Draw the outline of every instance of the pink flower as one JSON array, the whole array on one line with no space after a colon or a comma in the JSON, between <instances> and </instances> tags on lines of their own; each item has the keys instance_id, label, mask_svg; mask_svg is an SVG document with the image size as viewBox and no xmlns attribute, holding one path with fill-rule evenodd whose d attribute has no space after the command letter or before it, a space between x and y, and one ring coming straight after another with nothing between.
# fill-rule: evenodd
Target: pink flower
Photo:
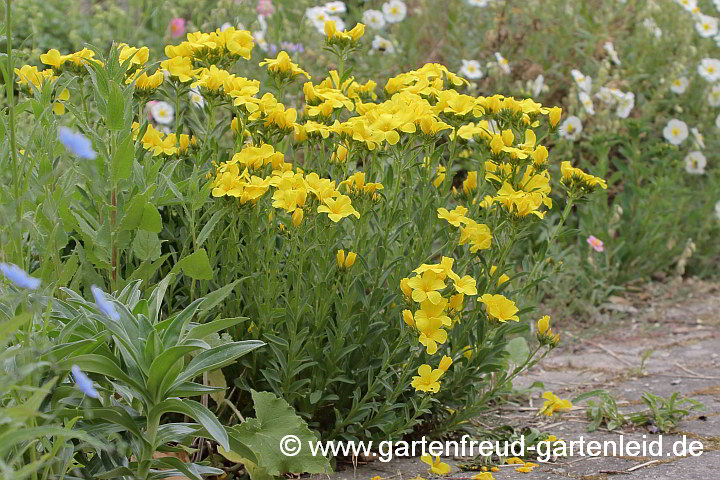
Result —
<instances>
[{"instance_id":1,"label":"pink flower","mask_svg":"<svg viewBox=\"0 0 720 480\"><path fill-rule=\"evenodd\" d=\"M592 248L597 252L603 252L604 250L604 245L603 241L599 239L592 235L590 235L587 239L588 244Z\"/></svg>"},{"instance_id":2,"label":"pink flower","mask_svg":"<svg viewBox=\"0 0 720 480\"><path fill-rule=\"evenodd\" d=\"M186 22L184 18L176 17L171 20L170 24L171 34L172 38L176 38L181 37L185 34L185 24Z\"/></svg>"},{"instance_id":3,"label":"pink flower","mask_svg":"<svg viewBox=\"0 0 720 480\"><path fill-rule=\"evenodd\" d=\"M266 16L271 16L275 12L275 8L272 3L272 0L258 0L258 3L256 7L256 12L261 15Z\"/></svg>"}]
</instances>

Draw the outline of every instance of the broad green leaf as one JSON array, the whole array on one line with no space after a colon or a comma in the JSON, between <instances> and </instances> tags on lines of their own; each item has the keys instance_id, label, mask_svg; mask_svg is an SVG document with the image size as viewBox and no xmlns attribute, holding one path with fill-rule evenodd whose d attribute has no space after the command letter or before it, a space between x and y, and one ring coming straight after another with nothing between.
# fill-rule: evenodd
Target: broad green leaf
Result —
<instances>
[{"instance_id":1,"label":"broad green leaf","mask_svg":"<svg viewBox=\"0 0 720 480\"><path fill-rule=\"evenodd\" d=\"M114 362L105 356L94 354L86 354L72 357L58 361L56 367L62 370L70 370L73 364L79 366L83 371L96 373L104 375L110 380L120 381L133 388L137 394L142 395L148 401L148 393L143 386L129 376Z\"/></svg>"},{"instance_id":2,"label":"broad green leaf","mask_svg":"<svg viewBox=\"0 0 720 480\"><path fill-rule=\"evenodd\" d=\"M265 345L264 342L255 340L246 340L222 345L199 353L187 366L184 371L177 379L176 385L185 381L191 380L204 372L221 368L233 362L241 356L261 346Z\"/></svg>"},{"instance_id":3,"label":"broad green leaf","mask_svg":"<svg viewBox=\"0 0 720 480\"><path fill-rule=\"evenodd\" d=\"M317 473L330 473L329 460L321 456L313 457L308 446L308 442L315 442L319 440L284 399L280 398L269 392L258 392L253 390L251 393L257 418L249 418L243 423L227 430L232 437L247 447L256 455L258 467L266 470L269 475L277 476L292 472ZM299 438L302 448L296 456L285 456L280 449L280 442L283 437L290 434L294 435Z\"/></svg>"},{"instance_id":4,"label":"broad green leaf","mask_svg":"<svg viewBox=\"0 0 720 480\"><path fill-rule=\"evenodd\" d=\"M157 234L143 230L138 230L132 245L133 252L141 261L151 260L155 260L159 258L161 254L161 244Z\"/></svg>"},{"instance_id":5,"label":"broad green leaf","mask_svg":"<svg viewBox=\"0 0 720 480\"><path fill-rule=\"evenodd\" d=\"M209 262L209 259L206 250L202 248L192 254L184 258L178 262L177 266L183 270L184 274L196 280L211 280L213 276L213 272Z\"/></svg>"},{"instance_id":6,"label":"broad green leaf","mask_svg":"<svg viewBox=\"0 0 720 480\"><path fill-rule=\"evenodd\" d=\"M134 157L134 143L132 138L132 134L128 132L128 134L117 145L112 157L111 172L112 180L115 182L129 178L132 172Z\"/></svg>"},{"instance_id":7,"label":"broad green leaf","mask_svg":"<svg viewBox=\"0 0 720 480\"><path fill-rule=\"evenodd\" d=\"M181 361L184 356L200 348L195 345L182 345L168 348L155 358L152 362L148 376L148 389L155 399L160 399L164 397L165 389L172 385L176 378L167 378L175 375L177 370L172 368L176 362Z\"/></svg>"},{"instance_id":8,"label":"broad green leaf","mask_svg":"<svg viewBox=\"0 0 720 480\"><path fill-rule=\"evenodd\" d=\"M125 105L125 101L122 89L117 83L109 82L107 113L107 127L112 130L120 130L124 127Z\"/></svg>"},{"instance_id":9,"label":"broad green leaf","mask_svg":"<svg viewBox=\"0 0 720 480\"><path fill-rule=\"evenodd\" d=\"M153 422L160 421L163 414L171 412L180 413L188 416L192 418L203 426L211 437L227 450L230 450L227 431L225 429L211 411L198 402L192 400L171 398L163 401L153 407L148 415L148 422ZM155 447L159 446L156 443Z\"/></svg>"},{"instance_id":10,"label":"broad green leaf","mask_svg":"<svg viewBox=\"0 0 720 480\"><path fill-rule=\"evenodd\" d=\"M204 302L205 298L201 298L194 301L180 312L174 315L169 325L165 331L162 338L164 345L169 346L177 345L182 334L202 303ZM205 337L200 337L196 339L201 339Z\"/></svg>"},{"instance_id":11,"label":"broad green leaf","mask_svg":"<svg viewBox=\"0 0 720 480\"><path fill-rule=\"evenodd\" d=\"M169 284L169 282L173 280L175 276L173 273L169 273L165 278L159 282L151 294L149 305L149 320L152 324L156 324L158 322L160 314L162 302Z\"/></svg>"},{"instance_id":12,"label":"broad green leaf","mask_svg":"<svg viewBox=\"0 0 720 480\"><path fill-rule=\"evenodd\" d=\"M231 327L247 320L247 317L235 317L233 318L229 318L216 320L203 324L192 326L187 333L186 339L201 339L205 338L209 335Z\"/></svg>"},{"instance_id":13,"label":"broad green leaf","mask_svg":"<svg viewBox=\"0 0 720 480\"><path fill-rule=\"evenodd\" d=\"M517 365L520 365L526 362L530 353L528 345L526 341L523 337L516 337L509 341L506 348L510 356L511 361Z\"/></svg>"}]
</instances>

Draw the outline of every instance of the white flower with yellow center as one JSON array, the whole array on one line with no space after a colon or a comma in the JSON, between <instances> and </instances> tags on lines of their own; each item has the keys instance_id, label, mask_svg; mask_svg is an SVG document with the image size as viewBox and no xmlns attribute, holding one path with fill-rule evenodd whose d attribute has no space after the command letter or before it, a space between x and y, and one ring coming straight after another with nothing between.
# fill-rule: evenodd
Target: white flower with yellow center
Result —
<instances>
[{"instance_id":1,"label":"white flower with yellow center","mask_svg":"<svg viewBox=\"0 0 720 480\"><path fill-rule=\"evenodd\" d=\"M697 4L696 0L676 0L684 9L690 12L692 12L697 8Z\"/></svg>"},{"instance_id":2,"label":"white flower with yellow center","mask_svg":"<svg viewBox=\"0 0 720 480\"><path fill-rule=\"evenodd\" d=\"M713 58L703 58L697 68L699 75L709 82L714 83L720 80L720 60Z\"/></svg>"},{"instance_id":3,"label":"white flower with yellow center","mask_svg":"<svg viewBox=\"0 0 720 480\"><path fill-rule=\"evenodd\" d=\"M599 99L604 103L611 105L616 103L618 99L616 95L612 91L609 87L601 87L598 92L595 96Z\"/></svg>"},{"instance_id":4,"label":"white flower with yellow center","mask_svg":"<svg viewBox=\"0 0 720 480\"><path fill-rule=\"evenodd\" d=\"M670 143L674 145L680 145L688 137L689 133L688 128L686 123L678 119L671 119L665 127L663 131L663 135L666 140Z\"/></svg>"},{"instance_id":5,"label":"white flower with yellow center","mask_svg":"<svg viewBox=\"0 0 720 480\"><path fill-rule=\"evenodd\" d=\"M468 60L462 59L462 66L460 70L461 75L469 79L479 79L483 77L483 73L480 68L480 63L475 60Z\"/></svg>"},{"instance_id":6,"label":"white flower with yellow center","mask_svg":"<svg viewBox=\"0 0 720 480\"><path fill-rule=\"evenodd\" d=\"M590 115L594 115L595 113L594 106L592 100L589 95L585 91L581 91L578 95L579 99L583 106L586 112Z\"/></svg>"},{"instance_id":7,"label":"white flower with yellow center","mask_svg":"<svg viewBox=\"0 0 720 480\"><path fill-rule=\"evenodd\" d=\"M693 151L688 154L685 158L685 169L687 173L694 174L704 174L707 161L704 155L699 151Z\"/></svg>"},{"instance_id":8,"label":"white flower with yellow center","mask_svg":"<svg viewBox=\"0 0 720 480\"><path fill-rule=\"evenodd\" d=\"M173 122L174 118L174 109L172 105L166 102L162 101L156 101L150 108L150 112L154 120L159 124L167 125Z\"/></svg>"},{"instance_id":9,"label":"white flower with yellow center","mask_svg":"<svg viewBox=\"0 0 720 480\"><path fill-rule=\"evenodd\" d=\"M188 93L190 100L191 103L195 106L199 108L203 108L204 106L204 97L202 96L197 88L191 88L189 92Z\"/></svg>"},{"instance_id":10,"label":"white flower with yellow center","mask_svg":"<svg viewBox=\"0 0 720 480\"><path fill-rule=\"evenodd\" d=\"M712 37L718 34L718 20L717 18L701 14L698 14L696 20L695 28L698 33L701 37L706 38Z\"/></svg>"},{"instance_id":11,"label":"white flower with yellow center","mask_svg":"<svg viewBox=\"0 0 720 480\"><path fill-rule=\"evenodd\" d=\"M390 0L382 5L382 9L385 17L385 20L389 23L396 23L400 22L406 18L407 12L407 6L403 1L399 0Z\"/></svg>"},{"instance_id":12,"label":"white flower with yellow center","mask_svg":"<svg viewBox=\"0 0 720 480\"><path fill-rule=\"evenodd\" d=\"M347 9L345 3L341 1L333 1L326 4L322 7L328 12L329 15L335 15L347 12Z\"/></svg>"},{"instance_id":13,"label":"white flower with yellow center","mask_svg":"<svg viewBox=\"0 0 720 480\"><path fill-rule=\"evenodd\" d=\"M685 92L689 84L688 77L682 76L675 79L671 82L670 90L674 93L681 94Z\"/></svg>"},{"instance_id":14,"label":"white flower with yellow center","mask_svg":"<svg viewBox=\"0 0 720 480\"><path fill-rule=\"evenodd\" d=\"M324 24L326 20L328 20L330 15L327 12L323 7L313 7L306 10L306 16L311 22L315 26L316 30L320 25L324 30Z\"/></svg>"},{"instance_id":15,"label":"white flower with yellow center","mask_svg":"<svg viewBox=\"0 0 720 480\"><path fill-rule=\"evenodd\" d=\"M388 40L376 34L372 42L372 49L388 54L394 53L394 47L392 43Z\"/></svg>"},{"instance_id":16,"label":"white flower with yellow center","mask_svg":"<svg viewBox=\"0 0 720 480\"><path fill-rule=\"evenodd\" d=\"M616 115L620 118L627 118L631 112L635 105L635 97L634 93L630 92L625 92L622 96L618 98L618 106L616 111Z\"/></svg>"},{"instance_id":17,"label":"white flower with yellow center","mask_svg":"<svg viewBox=\"0 0 720 480\"><path fill-rule=\"evenodd\" d=\"M621 62L616 51L612 42L605 42L604 47L605 50L608 54L612 62L616 65L620 65L622 63Z\"/></svg>"},{"instance_id":18,"label":"white flower with yellow center","mask_svg":"<svg viewBox=\"0 0 720 480\"><path fill-rule=\"evenodd\" d=\"M583 129L581 120L576 116L570 116L561 124L558 130L559 135L563 138L567 139L571 141L575 141L581 134Z\"/></svg>"},{"instance_id":19,"label":"white flower with yellow center","mask_svg":"<svg viewBox=\"0 0 720 480\"><path fill-rule=\"evenodd\" d=\"M504 57L498 52L495 52L495 56L497 61L497 63L501 70L503 74L509 74L512 72L511 71L508 60Z\"/></svg>"},{"instance_id":20,"label":"white flower with yellow center","mask_svg":"<svg viewBox=\"0 0 720 480\"><path fill-rule=\"evenodd\" d=\"M720 106L720 84L715 84L712 88L708 96L708 104L712 107L716 107Z\"/></svg>"},{"instance_id":21,"label":"white flower with yellow center","mask_svg":"<svg viewBox=\"0 0 720 480\"><path fill-rule=\"evenodd\" d=\"M571 70L571 74L573 78L581 90L582 90L589 94L592 88L592 78L583 74L583 73L576 69Z\"/></svg>"},{"instance_id":22,"label":"white flower with yellow center","mask_svg":"<svg viewBox=\"0 0 720 480\"><path fill-rule=\"evenodd\" d=\"M371 28L377 29L381 29L385 27L386 23L384 18L383 13L377 10L370 9L365 11L362 18L364 24Z\"/></svg>"}]
</instances>

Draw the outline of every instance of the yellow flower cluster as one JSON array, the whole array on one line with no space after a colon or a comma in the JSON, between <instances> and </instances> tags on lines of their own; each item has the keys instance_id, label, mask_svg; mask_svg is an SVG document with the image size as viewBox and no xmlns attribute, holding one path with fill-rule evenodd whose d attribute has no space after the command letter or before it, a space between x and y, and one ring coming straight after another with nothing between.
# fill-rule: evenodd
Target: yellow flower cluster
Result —
<instances>
[{"instance_id":1,"label":"yellow flower cluster","mask_svg":"<svg viewBox=\"0 0 720 480\"><path fill-rule=\"evenodd\" d=\"M452 359L448 356L444 356L441 360L438 368L434 369L428 364L421 365L418 369L418 375L413 377L411 384L417 391L421 391L433 393L437 393L439 391L440 387L439 379L444 375L452 364Z\"/></svg>"},{"instance_id":2,"label":"yellow flower cluster","mask_svg":"<svg viewBox=\"0 0 720 480\"><path fill-rule=\"evenodd\" d=\"M61 55L57 49L50 49L47 53L40 55L40 61L44 64L50 66L56 74L60 74L68 65L77 72L81 73L85 71L85 65L89 65L89 61L93 61L102 65L102 63L94 58L95 52L87 48L83 48L82 50L66 55Z\"/></svg>"},{"instance_id":3,"label":"yellow flower cluster","mask_svg":"<svg viewBox=\"0 0 720 480\"><path fill-rule=\"evenodd\" d=\"M233 62L241 57L249 60L254 46L252 35L249 31L239 30L231 27L224 30L218 29L210 33L197 32L187 33L187 40L177 45L166 45L165 50L166 56L170 59L182 58L187 60L174 60L174 64L191 64L193 59L209 64L214 64L228 61Z\"/></svg>"},{"instance_id":4,"label":"yellow flower cluster","mask_svg":"<svg viewBox=\"0 0 720 480\"><path fill-rule=\"evenodd\" d=\"M170 156L178 154L187 154L190 149L197 146L197 139L194 135L182 134L178 135L171 133L166 135L149 124L145 133L142 138L142 144L145 149L151 152L153 156L165 155ZM135 139L139 132L140 126L137 122L133 122L132 127Z\"/></svg>"},{"instance_id":5,"label":"yellow flower cluster","mask_svg":"<svg viewBox=\"0 0 720 480\"><path fill-rule=\"evenodd\" d=\"M348 252L347 258L344 250L341 249L336 252L336 263L339 269L347 269L351 268L354 264L356 260L357 254L354 252Z\"/></svg>"},{"instance_id":6,"label":"yellow flower cluster","mask_svg":"<svg viewBox=\"0 0 720 480\"><path fill-rule=\"evenodd\" d=\"M25 65L20 68L15 68L14 72L17 77L16 83L21 87L24 87L27 91L31 90L30 84L40 90L45 82L49 82L54 83L58 77L54 75L52 69L46 69L39 71L36 66ZM63 115L65 111L64 101L68 101L70 97L68 89L64 89L60 92L55 94L55 102L53 105L53 112L57 115Z\"/></svg>"},{"instance_id":7,"label":"yellow flower cluster","mask_svg":"<svg viewBox=\"0 0 720 480\"><path fill-rule=\"evenodd\" d=\"M539 411L538 414L543 414L547 416L552 416L554 412L559 411L566 411L572 409L572 404L569 400L565 400L561 399L549 391L544 393L542 397L545 399L544 404Z\"/></svg>"},{"instance_id":8,"label":"yellow flower cluster","mask_svg":"<svg viewBox=\"0 0 720 480\"><path fill-rule=\"evenodd\" d=\"M409 309L403 310L403 319L409 325L415 328L419 335L418 341L424 345L428 354L436 354L439 344L444 344L449 336L445 328L452 328L453 322L449 315L455 315L462 312L465 295L477 295L476 283L475 279L468 275L461 277L452 270L454 258L442 257L440 264L424 264L414 270L415 275L410 278L403 278L400 283L401 289L408 300L418 303L421 307L413 314ZM446 283L447 279L452 280L452 290Z\"/></svg>"},{"instance_id":9,"label":"yellow flower cluster","mask_svg":"<svg viewBox=\"0 0 720 480\"><path fill-rule=\"evenodd\" d=\"M327 40L330 45L337 44L344 46L360 39L364 35L365 29L365 25L361 23L356 24L350 31L341 31L337 30L336 23L334 20L326 20L324 24L324 31L327 36Z\"/></svg>"},{"instance_id":10,"label":"yellow flower cluster","mask_svg":"<svg viewBox=\"0 0 720 480\"><path fill-rule=\"evenodd\" d=\"M537 320L536 325L536 329L538 340L541 344L546 345L555 346L559 343L560 339L560 334L553 334L552 330L550 327L550 322L551 316L546 315Z\"/></svg>"},{"instance_id":11,"label":"yellow flower cluster","mask_svg":"<svg viewBox=\"0 0 720 480\"><path fill-rule=\"evenodd\" d=\"M464 215L469 211L466 207L459 205L454 210L450 211L444 208L438 208L438 218L444 219L454 227L459 227L460 231L460 236L459 245L470 244L470 250L472 253L491 248L492 235L489 227L484 224L480 224Z\"/></svg>"},{"instance_id":12,"label":"yellow flower cluster","mask_svg":"<svg viewBox=\"0 0 720 480\"><path fill-rule=\"evenodd\" d=\"M258 147L247 145L229 160L218 167L212 186L213 197L231 196L239 199L241 204L257 201L272 186L275 190L272 197L272 206L278 209L284 210L292 215L292 222L294 226L300 225L305 215L305 210L310 210L317 203L316 213L326 213L331 221L336 223L349 216L360 217L360 213L353 207L350 197L337 190L335 182L328 179L321 178L315 173L305 174L298 168L294 173L291 164L285 162L283 154L275 151L271 144L263 144ZM250 170L259 170L269 165L271 169L269 176L251 175ZM357 180L354 176L350 183L357 186ZM380 184L373 184L373 188L378 189Z\"/></svg>"},{"instance_id":13,"label":"yellow flower cluster","mask_svg":"<svg viewBox=\"0 0 720 480\"><path fill-rule=\"evenodd\" d=\"M607 189L607 185L604 179L586 173L578 168L572 167L570 161L564 161L561 163L562 183L572 192L590 193L598 187L603 189Z\"/></svg>"}]
</instances>

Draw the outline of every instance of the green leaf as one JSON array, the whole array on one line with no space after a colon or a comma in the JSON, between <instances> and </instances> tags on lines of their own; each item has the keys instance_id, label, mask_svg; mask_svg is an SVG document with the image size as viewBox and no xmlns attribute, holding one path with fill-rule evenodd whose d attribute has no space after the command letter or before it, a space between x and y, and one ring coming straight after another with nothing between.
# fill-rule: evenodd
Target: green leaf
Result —
<instances>
[{"instance_id":1,"label":"green leaf","mask_svg":"<svg viewBox=\"0 0 720 480\"><path fill-rule=\"evenodd\" d=\"M181 361L184 356L200 348L199 346L193 345L182 345L168 348L155 358L152 362L148 375L148 381L147 385L150 392L156 399L160 399L164 397L165 391L175 380L174 376L177 375L177 370L172 368L176 362ZM167 378L170 376L174 378Z\"/></svg>"},{"instance_id":2,"label":"green leaf","mask_svg":"<svg viewBox=\"0 0 720 480\"><path fill-rule=\"evenodd\" d=\"M517 365L520 365L526 362L530 353L530 351L526 340L522 337L516 337L509 341L505 349L509 352L511 361Z\"/></svg>"},{"instance_id":3,"label":"green leaf","mask_svg":"<svg viewBox=\"0 0 720 480\"><path fill-rule=\"evenodd\" d=\"M134 254L142 261L151 260L155 260L159 258L161 254L161 244L157 234L143 230L138 230L133 241L132 248Z\"/></svg>"},{"instance_id":4,"label":"green leaf","mask_svg":"<svg viewBox=\"0 0 720 480\"><path fill-rule=\"evenodd\" d=\"M154 468L173 468L183 475L194 480L204 480L203 475L212 475L216 476L225 473L223 470L217 468L198 465L191 463L184 463L178 458L172 456L169 456L151 460Z\"/></svg>"},{"instance_id":5,"label":"green leaf","mask_svg":"<svg viewBox=\"0 0 720 480\"><path fill-rule=\"evenodd\" d=\"M129 131L127 135L123 140L119 141L113 154L111 168L111 172L112 180L115 182L129 178L131 174L135 152L134 151L134 145L132 135Z\"/></svg>"},{"instance_id":6,"label":"green leaf","mask_svg":"<svg viewBox=\"0 0 720 480\"><path fill-rule=\"evenodd\" d=\"M142 216L139 225L139 229L155 233L159 233L163 229L162 218L156 207L150 203L146 203L143 209Z\"/></svg>"},{"instance_id":7,"label":"green leaf","mask_svg":"<svg viewBox=\"0 0 720 480\"><path fill-rule=\"evenodd\" d=\"M210 396L215 402L218 406L222 403L225 397L225 390L227 387L227 382L225 377L221 369L217 369L209 372L208 375L208 382L210 386L221 388L219 390L210 394Z\"/></svg>"},{"instance_id":8,"label":"green leaf","mask_svg":"<svg viewBox=\"0 0 720 480\"><path fill-rule=\"evenodd\" d=\"M184 414L192 418L202 425L207 430L208 434L224 448L229 451L229 441L227 432L212 412L201 404L195 401L186 399L181 400L176 398L171 398L163 401L153 407L148 414L148 422L159 422L164 413L172 412Z\"/></svg>"},{"instance_id":9,"label":"green leaf","mask_svg":"<svg viewBox=\"0 0 720 480\"><path fill-rule=\"evenodd\" d=\"M259 392L252 390L252 396L257 417L248 419L243 423L228 430L229 434L252 451L257 459L257 466L263 469L270 475L276 476L292 472L317 473L328 473L330 469L329 460L321 456L313 457L308 446L308 442L315 442L319 440L286 401L269 392ZM281 439L289 433L299 438L302 448L296 456L285 456L280 449Z\"/></svg>"},{"instance_id":10,"label":"green leaf","mask_svg":"<svg viewBox=\"0 0 720 480\"><path fill-rule=\"evenodd\" d=\"M114 361L104 356L96 354L84 354L61 360L56 363L57 368L64 370L70 370L73 364L79 366L83 371L96 373L104 375L110 380L123 382L137 391L138 394L144 396L146 400L149 400L145 388L126 374Z\"/></svg>"},{"instance_id":11,"label":"green leaf","mask_svg":"<svg viewBox=\"0 0 720 480\"><path fill-rule=\"evenodd\" d=\"M117 83L112 82L109 84L107 114L107 127L112 130L120 130L124 127L125 107L125 101L122 89Z\"/></svg>"},{"instance_id":12,"label":"green leaf","mask_svg":"<svg viewBox=\"0 0 720 480\"><path fill-rule=\"evenodd\" d=\"M199 353L187 366L184 372L180 375L176 381L176 386L180 383L191 380L204 372L221 368L231 363L241 356L261 346L265 345L264 342L256 340L248 340L225 344Z\"/></svg>"},{"instance_id":13,"label":"green leaf","mask_svg":"<svg viewBox=\"0 0 720 480\"><path fill-rule=\"evenodd\" d=\"M183 270L184 274L196 280L211 280L213 276L212 270L207 253L203 247L201 249L184 258L178 262L177 266Z\"/></svg>"},{"instance_id":14,"label":"green leaf","mask_svg":"<svg viewBox=\"0 0 720 480\"><path fill-rule=\"evenodd\" d=\"M187 334L186 339L203 339L209 335L231 327L244 321L247 320L247 317L236 317L230 318L216 320L203 324L197 325L191 328Z\"/></svg>"},{"instance_id":15,"label":"green leaf","mask_svg":"<svg viewBox=\"0 0 720 480\"><path fill-rule=\"evenodd\" d=\"M174 315L163 335L162 339L164 345L169 346L177 345L182 334L202 303L204 302L205 298L201 298L194 301L180 312ZM197 339L201 339L205 337L194 337Z\"/></svg>"},{"instance_id":16,"label":"green leaf","mask_svg":"<svg viewBox=\"0 0 720 480\"><path fill-rule=\"evenodd\" d=\"M226 213L227 207L216 212L213 215L203 227L197 237L196 244L199 248L202 245L212 232L217 223L221 220Z\"/></svg>"}]
</instances>

